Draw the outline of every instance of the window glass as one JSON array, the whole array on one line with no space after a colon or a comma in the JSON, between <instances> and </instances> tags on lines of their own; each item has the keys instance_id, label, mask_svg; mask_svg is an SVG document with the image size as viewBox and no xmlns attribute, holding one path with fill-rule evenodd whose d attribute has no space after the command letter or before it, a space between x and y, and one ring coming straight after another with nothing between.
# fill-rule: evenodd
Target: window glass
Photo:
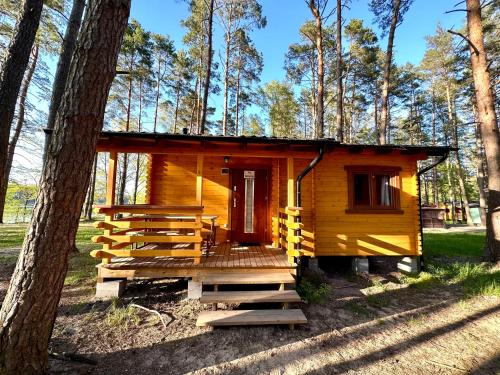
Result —
<instances>
[{"instance_id":1,"label":"window glass","mask_svg":"<svg viewBox=\"0 0 500 375\"><path fill-rule=\"evenodd\" d=\"M245 178L245 204L244 221L245 219L244 226L244 233L254 233L254 184L255 178Z\"/></svg>"},{"instance_id":2,"label":"window glass","mask_svg":"<svg viewBox=\"0 0 500 375\"><path fill-rule=\"evenodd\" d=\"M375 177L375 190L377 206L389 207L392 206L392 199L390 183L390 175L383 174L376 174Z\"/></svg>"},{"instance_id":3,"label":"window glass","mask_svg":"<svg viewBox=\"0 0 500 375\"><path fill-rule=\"evenodd\" d=\"M366 173L353 173L354 185L354 206L369 206L370 204L369 180L369 175Z\"/></svg>"}]
</instances>

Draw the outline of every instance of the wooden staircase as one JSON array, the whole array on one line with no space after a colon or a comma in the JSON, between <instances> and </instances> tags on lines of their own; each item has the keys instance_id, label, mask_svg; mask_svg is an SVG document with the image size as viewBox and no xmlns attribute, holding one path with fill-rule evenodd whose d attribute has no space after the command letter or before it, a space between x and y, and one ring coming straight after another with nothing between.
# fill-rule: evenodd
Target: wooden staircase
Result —
<instances>
[{"instance_id":1,"label":"wooden staircase","mask_svg":"<svg viewBox=\"0 0 500 375\"><path fill-rule=\"evenodd\" d=\"M237 274L223 273L212 274L199 278L203 285L214 285L214 291L203 291L200 299L200 303L213 304L215 311L204 311L200 313L196 325L201 326L276 325L289 325L292 330L295 324L306 324L307 320L301 309L288 309L290 303L301 302L301 298L295 290L285 290L285 285L295 285L295 280L289 272L274 272L268 272ZM283 309L228 310L217 310L217 303L279 303L283 304ZM260 285L269 285L274 289L258 290L241 290L219 291L219 286L226 285ZM275 290L278 284L279 289Z\"/></svg>"}]
</instances>

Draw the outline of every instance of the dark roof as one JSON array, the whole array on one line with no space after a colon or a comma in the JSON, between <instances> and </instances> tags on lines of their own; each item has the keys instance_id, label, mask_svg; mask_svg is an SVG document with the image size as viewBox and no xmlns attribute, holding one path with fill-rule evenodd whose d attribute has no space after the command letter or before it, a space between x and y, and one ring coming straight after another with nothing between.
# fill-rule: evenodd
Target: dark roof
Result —
<instances>
[{"instance_id":1,"label":"dark roof","mask_svg":"<svg viewBox=\"0 0 500 375\"><path fill-rule=\"evenodd\" d=\"M331 149L335 148L337 149L341 148L346 149L350 152L355 153L365 150L373 150L379 153L389 152L397 150L410 154L423 152L430 156L441 156L458 149L447 146L425 146L388 144L384 145L364 144L351 144L341 143L332 138L312 139L290 138L285 138L258 136L234 136L212 135L208 134L202 135L163 133L139 132L102 131L99 138L99 143L104 143L109 140L122 141L143 140L149 142L157 140L178 141L210 142L250 144L289 145L316 147L314 146L324 145ZM44 132L49 133L53 130L44 129Z\"/></svg>"},{"instance_id":2,"label":"dark roof","mask_svg":"<svg viewBox=\"0 0 500 375\"><path fill-rule=\"evenodd\" d=\"M258 136L233 136L211 135L196 135L184 134L162 133L138 132L102 131L99 139L103 141L107 139L122 139L124 140L128 138L148 140L165 140L188 141L206 141L234 143L288 145L305 145L312 146L321 144L335 148L342 148L347 149L352 152L360 152L367 149L372 149L380 152L398 150L413 153L423 152L430 156L440 156L457 149L447 146L425 146L388 144L384 145L362 144L351 144L341 143L332 138L314 139L285 138Z\"/></svg>"}]
</instances>

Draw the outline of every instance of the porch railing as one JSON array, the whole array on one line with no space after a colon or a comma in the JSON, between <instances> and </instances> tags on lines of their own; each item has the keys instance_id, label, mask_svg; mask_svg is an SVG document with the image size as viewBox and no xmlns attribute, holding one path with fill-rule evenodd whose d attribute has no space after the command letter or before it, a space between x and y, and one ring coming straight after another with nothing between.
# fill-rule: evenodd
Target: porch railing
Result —
<instances>
[{"instance_id":1,"label":"porch railing","mask_svg":"<svg viewBox=\"0 0 500 375\"><path fill-rule=\"evenodd\" d=\"M286 251L290 263L293 263L293 258L301 255L314 256L314 234L303 229L304 225L300 220L300 213L303 208L295 207L285 207L278 210L277 216L273 217L273 245ZM296 234L300 228L300 235Z\"/></svg>"},{"instance_id":2,"label":"porch railing","mask_svg":"<svg viewBox=\"0 0 500 375\"><path fill-rule=\"evenodd\" d=\"M193 257L195 265L199 263L202 253L202 231L203 225L202 220L203 206L166 206L144 205L104 205L98 206L98 212L105 215L104 221L96 222L95 227L103 229L104 233L92 238L93 242L99 243L103 245L102 249L92 251L91 256L101 259L104 264L108 263L113 257L154 257L158 256L179 257Z\"/></svg>"}]
</instances>

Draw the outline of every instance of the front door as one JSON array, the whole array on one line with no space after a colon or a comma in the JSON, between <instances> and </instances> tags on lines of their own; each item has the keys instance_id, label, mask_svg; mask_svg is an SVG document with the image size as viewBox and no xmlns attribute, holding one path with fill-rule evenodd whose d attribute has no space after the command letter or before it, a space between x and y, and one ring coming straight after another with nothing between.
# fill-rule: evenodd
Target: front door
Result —
<instances>
[{"instance_id":1,"label":"front door","mask_svg":"<svg viewBox=\"0 0 500 375\"><path fill-rule=\"evenodd\" d=\"M231 178L232 193L231 226L231 240L235 242L248 243L252 243L265 242L267 237L268 199L268 169L232 169Z\"/></svg>"}]
</instances>

